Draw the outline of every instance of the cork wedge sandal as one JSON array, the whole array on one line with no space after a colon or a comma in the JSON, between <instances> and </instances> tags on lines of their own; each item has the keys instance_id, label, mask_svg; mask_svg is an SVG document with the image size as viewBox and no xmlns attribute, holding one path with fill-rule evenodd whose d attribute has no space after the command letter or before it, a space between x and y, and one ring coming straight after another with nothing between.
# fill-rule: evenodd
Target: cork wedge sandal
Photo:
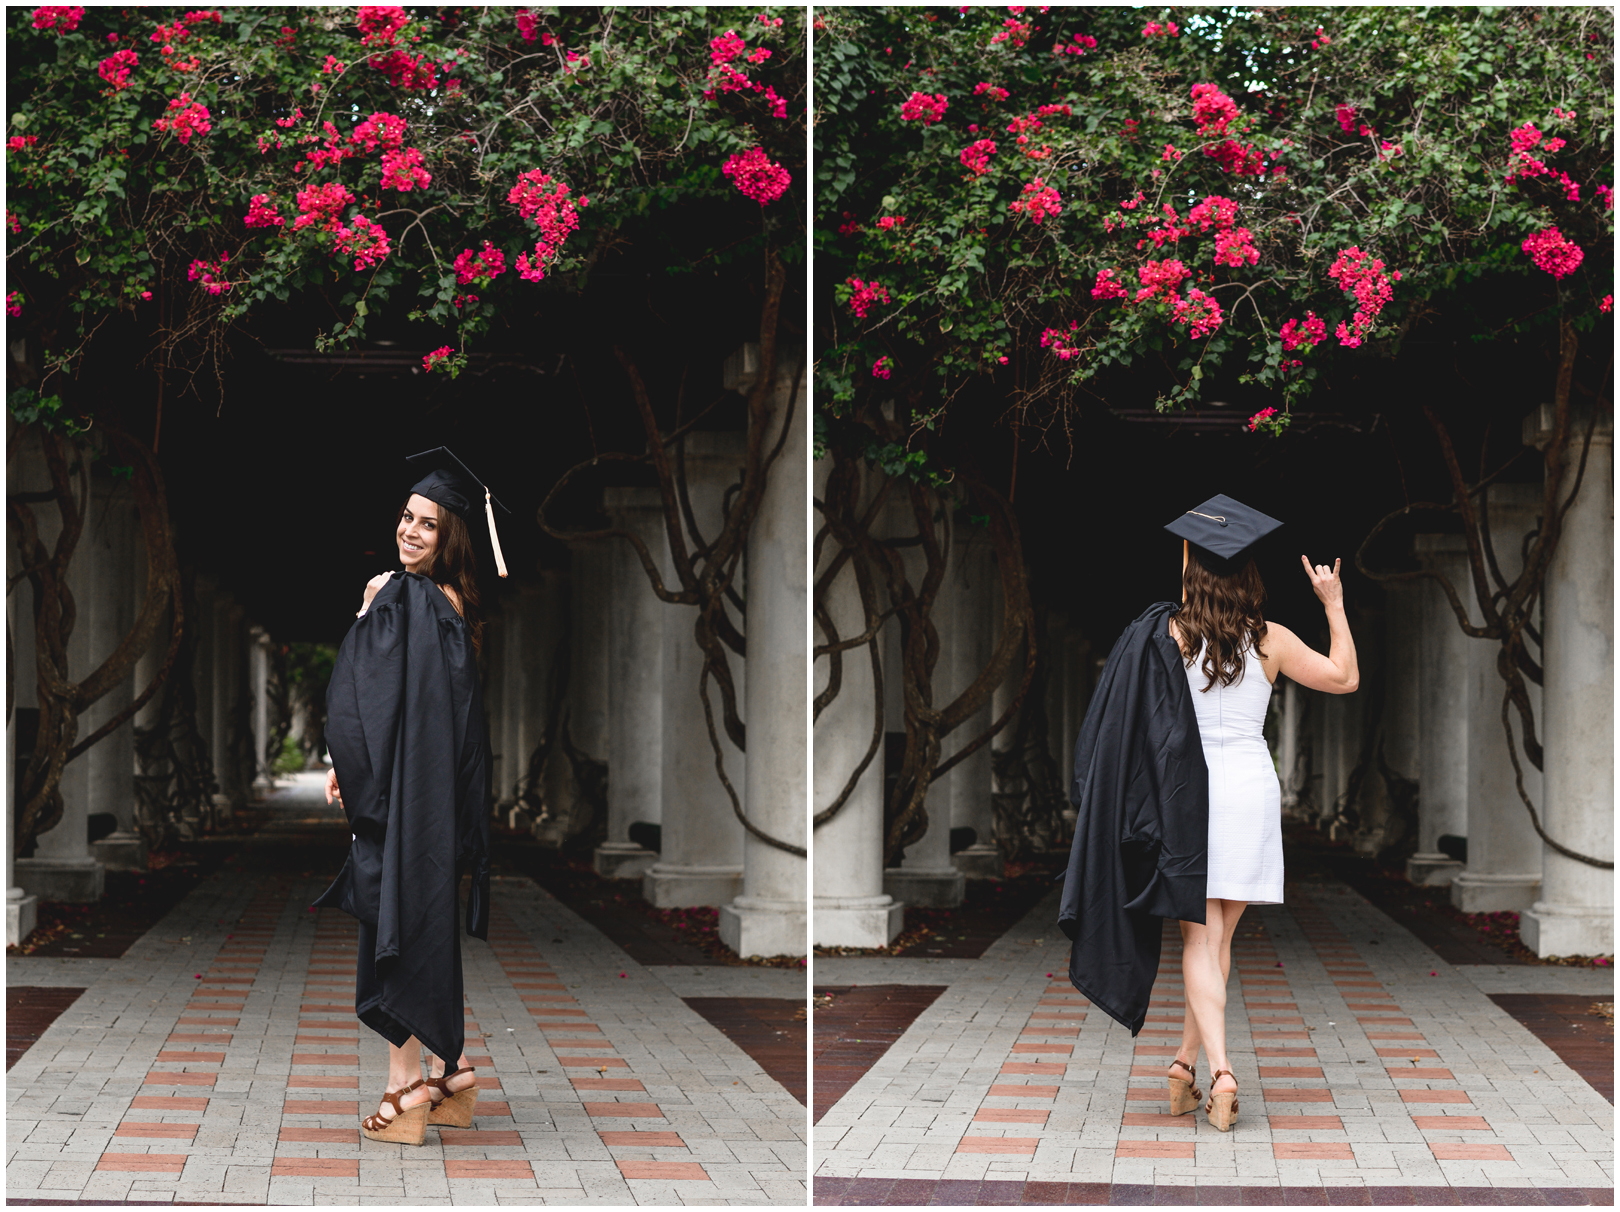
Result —
<instances>
[{"instance_id":1,"label":"cork wedge sandal","mask_svg":"<svg viewBox=\"0 0 1620 1212\"><path fill-rule=\"evenodd\" d=\"M424 1145L430 1104L425 1102L406 1108L402 1107L400 1099L425 1084L420 1079L396 1091L385 1092L381 1099L393 1106L394 1114L386 1117L379 1114L372 1114L361 1120L362 1133L366 1138L387 1143L397 1143L417 1146Z\"/></svg>"},{"instance_id":2,"label":"cork wedge sandal","mask_svg":"<svg viewBox=\"0 0 1620 1212\"><path fill-rule=\"evenodd\" d=\"M1231 1076L1236 1083L1235 1075L1226 1070L1218 1070L1213 1074L1211 1096L1204 1109L1210 1124L1220 1131L1225 1132L1230 1130L1237 1117L1239 1107L1237 1092L1213 1092L1213 1083L1223 1076Z\"/></svg>"},{"instance_id":3,"label":"cork wedge sandal","mask_svg":"<svg viewBox=\"0 0 1620 1212\"><path fill-rule=\"evenodd\" d=\"M1176 1059L1172 1063L1168 1083L1170 1099L1170 1114L1177 1117L1196 1110L1202 1098L1202 1092L1196 1088L1196 1072L1194 1066ZM1172 1071L1178 1066L1182 1068L1189 1074L1187 1079L1178 1078Z\"/></svg>"},{"instance_id":4,"label":"cork wedge sandal","mask_svg":"<svg viewBox=\"0 0 1620 1212\"><path fill-rule=\"evenodd\" d=\"M427 1122L436 1126L465 1128L471 1126L478 1095L476 1080L461 1090L451 1092L446 1084L453 1078L463 1074L472 1075L475 1071L470 1067L462 1067L436 1078L428 1078L425 1084L438 1092L439 1097L435 1098Z\"/></svg>"}]
</instances>

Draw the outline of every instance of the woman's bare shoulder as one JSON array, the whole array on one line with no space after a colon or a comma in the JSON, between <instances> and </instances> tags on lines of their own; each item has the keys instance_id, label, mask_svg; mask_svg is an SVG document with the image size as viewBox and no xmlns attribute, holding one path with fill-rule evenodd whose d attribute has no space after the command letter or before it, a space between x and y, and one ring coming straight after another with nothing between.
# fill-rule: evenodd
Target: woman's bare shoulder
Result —
<instances>
[{"instance_id":1,"label":"woman's bare shoulder","mask_svg":"<svg viewBox=\"0 0 1620 1212\"><path fill-rule=\"evenodd\" d=\"M464 613L462 603L458 593L454 589L447 585L440 584L439 587L445 595L459 615Z\"/></svg>"}]
</instances>

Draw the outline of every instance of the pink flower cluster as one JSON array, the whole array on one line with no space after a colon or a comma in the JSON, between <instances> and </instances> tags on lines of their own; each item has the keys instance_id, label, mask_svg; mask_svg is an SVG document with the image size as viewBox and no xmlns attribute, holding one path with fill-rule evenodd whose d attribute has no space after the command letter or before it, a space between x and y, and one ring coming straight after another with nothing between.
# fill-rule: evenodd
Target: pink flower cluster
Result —
<instances>
[{"instance_id":1,"label":"pink flower cluster","mask_svg":"<svg viewBox=\"0 0 1620 1212\"><path fill-rule=\"evenodd\" d=\"M991 101L998 102L1005 100L1009 95L1008 89L985 82L979 82L974 89L974 95L988 94Z\"/></svg>"},{"instance_id":2,"label":"pink flower cluster","mask_svg":"<svg viewBox=\"0 0 1620 1212\"><path fill-rule=\"evenodd\" d=\"M537 168L520 175L517 183L509 193L508 202L516 206L522 217L536 223L540 233L532 255L524 253L517 256L516 267L524 281L541 281L546 270L560 255L562 243L580 226L576 204L569 196L570 188L565 182L557 181ZM585 207L589 200L581 198L577 206Z\"/></svg>"},{"instance_id":3,"label":"pink flower cluster","mask_svg":"<svg viewBox=\"0 0 1620 1212\"><path fill-rule=\"evenodd\" d=\"M1358 124L1358 111L1352 106L1346 103L1340 103L1335 108L1335 117L1342 130L1348 133L1355 132L1365 136L1373 133L1371 128L1363 124Z\"/></svg>"},{"instance_id":4,"label":"pink flower cluster","mask_svg":"<svg viewBox=\"0 0 1620 1212\"><path fill-rule=\"evenodd\" d=\"M1293 319L1286 320L1280 330L1281 343L1284 351L1292 351L1302 344L1314 347L1326 338L1325 322L1312 311L1307 311L1306 320L1302 323Z\"/></svg>"},{"instance_id":5,"label":"pink flower cluster","mask_svg":"<svg viewBox=\"0 0 1620 1212\"><path fill-rule=\"evenodd\" d=\"M37 144L39 136L31 135L24 136L13 136L7 139L7 148L9 152L19 153Z\"/></svg>"},{"instance_id":6,"label":"pink flower cluster","mask_svg":"<svg viewBox=\"0 0 1620 1212\"><path fill-rule=\"evenodd\" d=\"M101 61L99 68L100 78L110 84L115 91L127 88L131 70L139 65L138 55L133 50L121 50Z\"/></svg>"},{"instance_id":7,"label":"pink flower cluster","mask_svg":"<svg viewBox=\"0 0 1620 1212\"><path fill-rule=\"evenodd\" d=\"M53 29L58 35L72 32L77 28L86 10L80 6L43 6L35 9L33 14L32 27L36 29Z\"/></svg>"},{"instance_id":8,"label":"pink flower cluster","mask_svg":"<svg viewBox=\"0 0 1620 1212\"><path fill-rule=\"evenodd\" d=\"M1208 232L1212 225L1219 231L1230 227L1235 221L1238 205L1234 200L1218 195L1209 195L1189 211L1188 222L1198 225L1201 232Z\"/></svg>"},{"instance_id":9,"label":"pink flower cluster","mask_svg":"<svg viewBox=\"0 0 1620 1212\"><path fill-rule=\"evenodd\" d=\"M907 221L905 216L885 216L878 219L877 226L880 230L888 230L899 227Z\"/></svg>"},{"instance_id":10,"label":"pink flower cluster","mask_svg":"<svg viewBox=\"0 0 1620 1212\"><path fill-rule=\"evenodd\" d=\"M1038 177L1023 187L1021 197L1010 204L1009 210L1014 213L1022 213L1034 223L1040 224L1046 216L1061 214L1061 200L1058 190L1046 185L1042 178Z\"/></svg>"},{"instance_id":11,"label":"pink flower cluster","mask_svg":"<svg viewBox=\"0 0 1620 1212\"><path fill-rule=\"evenodd\" d=\"M1175 299L1172 313L1174 321L1188 326L1190 338L1198 339L1211 334L1219 328L1223 320L1223 315L1219 304L1213 297L1198 289L1192 288L1184 299Z\"/></svg>"},{"instance_id":12,"label":"pink flower cluster","mask_svg":"<svg viewBox=\"0 0 1620 1212\"><path fill-rule=\"evenodd\" d=\"M424 370L428 373L432 373L437 366L451 358L455 351L449 346L442 346L428 353L423 359Z\"/></svg>"},{"instance_id":13,"label":"pink flower cluster","mask_svg":"<svg viewBox=\"0 0 1620 1212\"><path fill-rule=\"evenodd\" d=\"M1253 415L1249 420L1247 427L1250 432L1256 431L1270 419L1277 414L1277 409L1273 407L1268 407Z\"/></svg>"},{"instance_id":14,"label":"pink flower cluster","mask_svg":"<svg viewBox=\"0 0 1620 1212\"><path fill-rule=\"evenodd\" d=\"M1191 235L1191 229L1180 225L1174 206L1167 203L1161 207L1164 218L1161 226L1151 229L1147 233L1147 237L1137 242L1136 247L1139 251L1144 248L1150 240L1155 248L1162 248L1166 243L1173 244L1183 237ZM1139 224L1150 222L1152 217L1145 212L1138 220Z\"/></svg>"},{"instance_id":15,"label":"pink flower cluster","mask_svg":"<svg viewBox=\"0 0 1620 1212\"><path fill-rule=\"evenodd\" d=\"M1329 277L1337 282L1341 289L1354 295L1358 307L1349 327L1342 321L1334 332L1341 344L1350 347L1359 346L1367 333L1372 327L1382 309L1392 298L1392 281L1400 281L1400 271L1386 275L1384 262L1365 253L1355 245L1340 251L1329 271Z\"/></svg>"},{"instance_id":16,"label":"pink flower cluster","mask_svg":"<svg viewBox=\"0 0 1620 1212\"><path fill-rule=\"evenodd\" d=\"M732 154L722 166L722 173L731 179L741 193L763 206L781 197L791 183L791 175L779 164L771 162L761 147L755 147L745 152Z\"/></svg>"},{"instance_id":17,"label":"pink flower cluster","mask_svg":"<svg viewBox=\"0 0 1620 1212\"><path fill-rule=\"evenodd\" d=\"M1182 153L1175 148L1173 144L1165 143L1161 157L1161 161L1168 161L1179 162L1182 158Z\"/></svg>"},{"instance_id":18,"label":"pink flower cluster","mask_svg":"<svg viewBox=\"0 0 1620 1212\"><path fill-rule=\"evenodd\" d=\"M1238 268L1246 264L1252 266L1258 263L1259 254L1252 244L1252 235L1247 228L1237 227L1218 232L1215 241L1216 248L1214 258L1215 264Z\"/></svg>"},{"instance_id":19,"label":"pink flower cluster","mask_svg":"<svg viewBox=\"0 0 1620 1212\"><path fill-rule=\"evenodd\" d=\"M229 252L222 252L217 264L200 259L194 260L188 268L188 280L199 283L210 295L217 296L227 292L233 284L223 279L229 258Z\"/></svg>"},{"instance_id":20,"label":"pink flower cluster","mask_svg":"<svg viewBox=\"0 0 1620 1212\"><path fill-rule=\"evenodd\" d=\"M1229 174L1264 176L1264 153L1253 144L1238 144L1235 140L1227 139L1219 144L1204 149L1205 155L1215 159L1222 169Z\"/></svg>"},{"instance_id":21,"label":"pink flower cluster","mask_svg":"<svg viewBox=\"0 0 1620 1212\"><path fill-rule=\"evenodd\" d=\"M1128 290L1114 278L1118 269L1111 268L1099 271L1091 292L1093 298L1103 300L1128 297Z\"/></svg>"},{"instance_id":22,"label":"pink flower cluster","mask_svg":"<svg viewBox=\"0 0 1620 1212\"><path fill-rule=\"evenodd\" d=\"M317 225L323 230L330 231L338 229L342 223L342 212L354 201L354 197L341 183L333 182L319 186L311 186L298 192L297 197L298 214L294 220L293 229L298 230Z\"/></svg>"},{"instance_id":23,"label":"pink flower cluster","mask_svg":"<svg viewBox=\"0 0 1620 1212\"><path fill-rule=\"evenodd\" d=\"M976 175L982 175L988 171L990 157L996 153L996 143L986 138L976 141L960 153L960 162Z\"/></svg>"},{"instance_id":24,"label":"pink flower cluster","mask_svg":"<svg viewBox=\"0 0 1620 1212\"><path fill-rule=\"evenodd\" d=\"M356 216L347 227L340 226L335 229L335 251L354 256L354 268L358 271L380 262L390 253L390 242L382 226L361 216Z\"/></svg>"},{"instance_id":25,"label":"pink flower cluster","mask_svg":"<svg viewBox=\"0 0 1620 1212\"><path fill-rule=\"evenodd\" d=\"M1584 260L1584 252L1579 246L1563 237L1557 227L1553 225L1526 238L1521 247L1523 252L1529 255L1538 268L1560 279L1574 272Z\"/></svg>"},{"instance_id":26,"label":"pink flower cluster","mask_svg":"<svg viewBox=\"0 0 1620 1212\"><path fill-rule=\"evenodd\" d=\"M886 289L878 281L866 282L853 276L845 280L853 292L848 304L857 318L865 318L869 310L878 302L889 304L890 297Z\"/></svg>"},{"instance_id":27,"label":"pink flower cluster","mask_svg":"<svg viewBox=\"0 0 1620 1212\"><path fill-rule=\"evenodd\" d=\"M380 184L382 188L392 188L403 192L418 188L426 188L432 181L431 175L424 169L422 153L416 148L406 148L400 151L385 151L382 157L382 175Z\"/></svg>"},{"instance_id":28,"label":"pink flower cluster","mask_svg":"<svg viewBox=\"0 0 1620 1212\"><path fill-rule=\"evenodd\" d=\"M1069 54L1082 55L1088 51L1096 48L1098 44L1094 37L1077 33L1070 44L1057 43L1052 50L1055 55Z\"/></svg>"},{"instance_id":29,"label":"pink flower cluster","mask_svg":"<svg viewBox=\"0 0 1620 1212\"><path fill-rule=\"evenodd\" d=\"M881 378L886 380L890 378L893 364L891 359L888 355L884 355L875 362L872 369L873 377Z\"/></svg>"},{"instance_id":30,"label":"pink flower cluster","mask_svg":"<svg viewBox=\"0 0 1620 1212\"><path fill-rule=\"evenodd\" d=\"M243 220L246 227L279 227L284 225L285 220L270 204L270 194L258 194L251 197L249 211Z\"/></svg>"},{"instance_id":31,"label":"pink flower cluster","mask_svg":"<svg viewBox=\"0 0 1620 1212\"><path fill-rule=\"evenodd\" d=\"M1141 32L1143 38L1160 37L1179 37L1179 29L1175 22L1169 21L1162 24L1155 21L1147 24Z\"/></svg>"},{"instance_id":32,"label":"pink flower cluster","mask_svg":"<svg viewBox=\"0 0 1620 1212\"><path fill-rule=\"evenodd\" d=\"M948 102L944 93L933 96L920 92L914 92L902 106L900 116L904 121L921 120L925 126L942 120L948 106Z\"/></svg>"},{"instance_id":33,"label":"pink flower cluster","mask_svg":"<svg viewBox=\"0 0 1620 1212\"><path fill-rule=\"evenodd\" d=\"M369 65L384 74L392 87L413 91L426 91L437 87L439 81L435 64L425 55L416 58L402 49L395 49L384 55L375 56L368 60Z\"/></svg>"},{"instance_id":34,"label":"pink flower cluster","mask_svg":"<svg viewBox=\"0 0 1620 1212\"><path fill-rule=\"evenodd\" d=\"M1553 169L1530 153L1537 146L1543 155L1554 154L1566 145L1562 138L1551 138L1542 143L1542 133L1532 124L1526 124L1510 132L1511 155L1510 170L1505 179L1506 184L1519 179L1528 179L1544 175L1554 175ZM1570 178L1567 172L1560 171L1555 175L1565 192L1566 201L1579 201L1579 185Z\"/></svg>"},{"instance_id":35,"label":"pink flower cluster","mask_svg":"<svg viewBox=\"0 0 1620 1212\"><path fill-rule=\"evenodd\" d=\"M1043 331L1040 343L1043 348L1050 348L1053 354L1061 360L1067 361L1078 356L1081 351L1077 346L1068 343L1072 334L1078 327L1078 322L1071 322L1067 332L1056 328L1048 328Z\"/></svg>"},{"instance_id":36,"label":"pink flower cluster","mask_svg":"<svg viewBox=\"0 0 1620 1212\"><path fill-rule=\"evenodd\" d=\"M540 19L540 14L531 9L519 8L515 15L515 21L520 37L525 41L531 42L535 41L538 35L538 26Z\"/></svg>"},{"instance_id":37,"label":"pink flower cluster","mask_svg":"<svg viewBox=\"0 0 1620 1212\"><path fill-rule=\"evenodd\" d=\"M1153 297L1163 290L1169 298L1178 300L1177 294L1180 283L1191 275L1191 271L1179 259L1168 259L1160 262L1149 261L1138 269L1137 274L1142 287L1137 293L1134 301L1140 302Z\"/></svg>"},{"instance_id":38,"label":"pink flower cluster","mask_svg":"<svg viewBox=\"0 0 1620 1212\"><path fill-rule=\"evenodd\" d=\"M1598 307L1599 311L1606 314L1611 313L1612 309L1612 294L1605 296L1599 303Z\"/></svg>"},{"instance_id":39,"label":"pink flower cluster","mask_svg":"<svg viewBox=\"0 0 1620 1212\"><path fill-rule=\"evenodd\" d=\"M703 94L706 100L712 101L718 93L743 90L762 92L774 118L786 118L786 100L775 93L774 87L768 87L749 79L745 73L732 63L743 58L747 63L759 64L773 56L769 48L761 46L750 52L744 39L732 29L710 41L711 61L706 89ZM570 52L565 73L591 65L588 57L577 56ZM773 30L779 24L761 14L761 23Z\"/></svg>"},{"instance_id":40,"label":"pink flower cluster","mask_svg":"<svg viewBox=\"0 0 1620 1212\"><path fill-rule=\"evenodd\" d=\"M201 104L193 101L189 93L183 92L180 97L169 102L165 116L154 121L153 129L159 132L170 132L183 144L188 144L193 135L206 135L211 129L209 110Z\"/></svg>"},{"instance_id":41,"label":"pink flower cluster","mask_svg":"<svg viewBox=\"0 0 1620 1212\"><path fill-rule=\"evenodd\" d=\"M1227 126L1239 116L1239 111L1234 101L1213 83L1200 83L1193 86L1191 90L1194 120L1199 124L1197 134L1201 137L1219 137L1225 134Z\"/></svg>"},{"instance_id":42,"label":"pink flower cluster","mask_svg":"<svg viewBox=\"0 0 1620 1212\"><path fill-rule=\"evenodd\" d=\"M9 292L6 297L5 304L7 313L14 317L20 316L22 308L22 291Z\"/></svg>"},{"instance_id":43,"label":"pink flower cluster","mask_svg":"<svg viewBox=\"0 0 1620 1212\"><path fill-rule=\"evenodd\" d=\"M7 228L11 233L16 234L20 233L22 229L20 218L12 211L7 209L5 213L5 224Z\"/></svg>"},{"instance_id":44,"label":"pink flower cluster","mask_svg":"<svg viewBox=\"0 0 1620 1212\"><path fill-rule=\"evenodd\" d=\"M1016 48L1022 48L1026 43L1034 28L1032 24L1027 24L1018 20L1016 16L1004 20L1003 29L992 36L990 40L991 45L1007 41ZM1019 8L1021 13L1022 6L1009 6Z\"/></svg>"},{"instance_id":45,"label":"pink flower cluster","mask_svg":"<svg viewBox=\"0 0 1620 1212\"><path fill-rule=\"evenodd\" d=\"M1613 206L1613 192L1610 186L1600 184L1595 187L1595 191L1602 200L1606 210L1612 210Z\"/></svg>"},{"instance_id":46,"label":"pink flower cluster","mask_svg":"<svg viewBox=\"0 0 1620 1212\"><path fill-rule=\"evenodd\" d=\"M454 260L458 285L467 285L481 279L486 280L495 278L507 270L503 252L486 239L480 252L469 249L463 250Z\"/></svg>"},{"instance_id":47,"label":"pink flower cluster","mask_svg":"<svg viewBox=\"0 0 1620 1212\"><path fill-rule=\"evenodd\" d=\"M358 26L362 32L361 44L367 46L394 46L398 32L410 21L402 6L359 6Z\"/></svg>"}]
</instances>

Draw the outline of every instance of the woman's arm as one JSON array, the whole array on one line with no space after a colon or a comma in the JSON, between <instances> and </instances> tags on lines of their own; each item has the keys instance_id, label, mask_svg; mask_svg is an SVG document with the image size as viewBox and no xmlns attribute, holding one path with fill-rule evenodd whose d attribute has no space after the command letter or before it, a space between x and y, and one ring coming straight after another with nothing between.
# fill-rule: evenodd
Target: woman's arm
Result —
<instances>
[{"instance_id":1,"label":"woman's arm","mask_svg":"<svg viewBox=\"0 0 1620 1212\"><path fill-rule=\"evenodd\" d=\"M382 586L388 583L391 574L383 573L374 577L368 582L363 595L362 607L357 613L356 617L361 617L366 613L373 599Z\"/></svg>"},{"instance_id":2,"label":"woman's arm","mask_svg":"<svg viewBox=\"0 0 1620 1212\"><path fill-rule=\"evenodd\" d=\"M1323 603L1330 631L1330 652L1325 657L1311 648L1290 630L1280 624L1268 623L1267 640L1280 673L1306 688L1333 694L1347 694L1359 689L1359 671L1355 649L1344 608L1342 586L1339 576L1340 561L1336 560L1331 570L1324 565L1313 567L1303 555L1302 562L1316 594Z\"/></svg>"}]
</instances>

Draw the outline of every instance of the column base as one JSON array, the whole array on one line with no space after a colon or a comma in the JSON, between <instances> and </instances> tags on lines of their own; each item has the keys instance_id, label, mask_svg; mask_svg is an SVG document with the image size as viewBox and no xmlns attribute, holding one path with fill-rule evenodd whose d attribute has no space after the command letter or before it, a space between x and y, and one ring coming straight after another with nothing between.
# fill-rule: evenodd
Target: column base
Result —
<instances>
[{"instance_id":1,"label":"column base","mask_svg":"<svg viewBox=\"0 0 1620 1212\"><path fill-rule=\"evenodd\" d=\"M593 866L599 876L609 879L638 879L660 860L659 853L630 842L609 842L597 847L593 857Z\"/></svg>"},{"instance_id":2,"label":"column base","mask_svg":"<svg viewBox=\"0 0 1620 1212\"><path fill-rule=\"evenodd\" d=\"M143 837L137 833L120 830L90 845L96 862L108 870L146 872L148 855L147 845Z\"/></svg>"},{"instance_id":3,"label":"column base","mask_svg":"<svg viewBox=\"0 0 1620 1212\"><path fill-rule=\"evenodd\" d=\"M1451 879L1450 895L1453 906L1466 913L1522 911L1534 904L1540 892L1541 880L1539 873L1476 873L1464 871Z\"/></svg>"},{"instance_id":4,"label":"column base","mask_svg":"<svg viewBox=\"0 0 1620 1212\"><path fill-rule=\"evenodd\" d=\"M1407 861L1406 872L1408 881L1416 886L1439 887L1448 886L1456 876L1466 870L1466 865L1441 853L1420 853L1413 854Z\"/></svg>"},{"instance_id":5,"label":"column base","mask_svg":"<svg viewBox=\"0 0 1620 1212\"><path fill-rule=\"evenodd\" d=\"M37 927L38 913L38 897L25 894L20 887L9 890L7 904L7 946L19 945Z\"/></svg>"},{"instance_id":6,"label":"column base","mask_svg":"<svg viewBox=\"0 0 1620 1212\"><path fill-rule=\"evenodd\" d=\"M953 865L968 879L999 879L1004 877L1005 864L999 848L990 843L976 843L971 846L951 856Z\"/></svg>"},{"instance_id":7,"label":"column base","mask_svg":"<svg viewBox=\"0 0 1620 1212\"><path fill-rule=\"evenodd\" d=\"M930 908L952 908L960 905L964 900L966 876L954 867L943 870L897 868L884 869L884 893L900 903Z\"/></svg>"},{"instance_id":8,"label":"column base","mask_svg":"<svg viewBox=\"0 0 1620 1212\"><path fill-rule=\"evenodd\" d=\"M51 859L32 858L14 860L14 877L25 892L44 900L81 903L97 902L104 895L105 869L93 859Z\"/></svg>"},{"instance_id":9,"label":"column base","mask_svg":"<svg viewBox=\"0 0 1620 1212\"><path fill-rule=\"evenodd\" d=\"M1613 954L1613 909L1609 906L1554 905L1538 901L1520 915L1520 939L1540 957L1606 955Z\"/></svg>"},{"instance_id":10,"label":"column base","mask_svg":"<svg viewBox=\"0 0 1620 1212\"><path fill-rule=\"evenodd\" d=\"M649 868L642 876L642 895L647 902L658 908L720 906L733 902L742 890L743 869L741 865L728 866L665 865L660 863Z\"/></svg>"},{"instance_id":11,"label":"column base","mask_svg":"<svg viewBox=\"0 0 1620 1212\"><path fill-rule=\"evenodd\" d=\"M802 900L782 900L754 897L738 897L732 904L720 906L718 932L721 941L742 957L804 956L806 952L808 921L806 906Z\"/></svg>"},{"instance_id":12,"label":"column base","mask_svg":"<svg viewBox=\"0 0 1620 1212\"><path fill-rule=\"evenodd\" d=\"M900 933L903 926L904 905L886 895L866 897L814 897L814 946L826 947L878 948L887 946Z\"/></svg>"}]
</instances>

